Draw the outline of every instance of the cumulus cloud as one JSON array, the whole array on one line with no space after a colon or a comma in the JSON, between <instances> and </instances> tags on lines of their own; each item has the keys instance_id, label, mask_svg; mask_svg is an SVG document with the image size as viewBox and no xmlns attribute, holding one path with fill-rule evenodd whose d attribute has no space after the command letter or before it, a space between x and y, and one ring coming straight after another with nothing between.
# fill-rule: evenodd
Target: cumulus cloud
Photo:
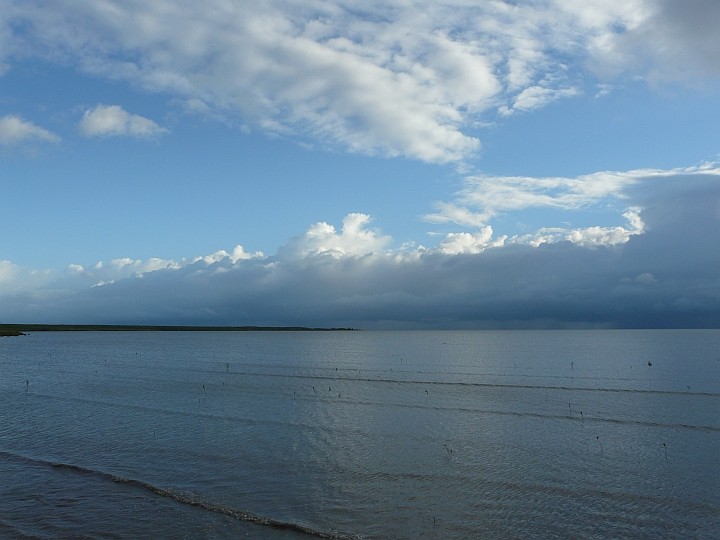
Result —
<instances>
[{"instance_id":1,"label":"cumulus cloud","mask_svg":"<svg viewBox=\"0 0 720 540\"><path fill-rule=\"evenodd\" d=\"M145 138L157 136L167 132L167 130L151 120L135 114L130 114L118 105L98 105L94 108L86 110L79 125L80 132L89 137L98 136L104 137L113 136L129 136Z\"/></svg>"},{"instance_id":2,"label":"cumulus cloud","mask_svg":"<svg viewBox=\"0 0 720 540\"><path fill-rule=\"evenodd\" d=\"M583 91L588 68L606 79L623 72L658 79L671 76L683 66L714 76L718 75L718 47L713 24L718 6L710 0L694 2L687 9L670 0L601 0L590 3L564 0L466 2L461 0L402 2L379 0L367 3L272 0L259 3L231 3L215 0L200 3L159 0L151 2L6 0L3 5L5 51L0 52L0 63L35 55L76 67L90 74L129 82L152 92L160 92L211 118L236 118L247 127L303 138L360 153L410 157L431 162L460 162L481 148L473 128L494 115L530 111ZM149 120L105 109L103 119L84 118L88 134L158 134L160 128Z\"/></svg>"},{"instance_id":3,"label":"cumulus cloud","mask_svg":"<svg viewBox=\"0 0 720 540\"><path fill-rule=\"evenodd\" d=\"M506 237L504 236L494 239L492 227L486 226L474 233L460 232L462 233L449 233L441 243L439 247L439 251L444 254L457 255L455 254L472 253L470 254L480 253L488 248L501 246L505 243Z\"/></svg>"},{"instance_id":4,"label":"cumulus cloud","mask_svg":"<svg viewBox=\"0 0 720 540\"><path fill-rule=\"evenodd\" d=\"M530 245L536 247L544 244L565 241L585 247L591 247L612 246L628 242L632 236L643 234L645 226L641 216L641 209L637 207L632 207L622 214L627 221L626 226L603 227L597 226L569 229L560 227L550 228L542 228L530 234L513 236L509 241L513 243Z\"/></svg>"},{"instance_id":5,"label":"cumulus cloud","mask_svg":"<svg viewBox=\"0 0 720 540\"><path fill-rule=\"evenodd\" d=\"M38 126L15 115L6 115L0 118L0 145L13 145L25 142L40 141L55 143L60 142L60 137L45 129Z\"/></svg>"},{"instance_id":6,"label":"cumulus cloud","mask_svg":"<svg viewBox=\"0 0 720 540\"><path fill-rule=\"evenodd\" d=\"M338 258L349 256L360 256L381 253L391 240L390 236L385 236L375 231L366 228L370 221L370 216L360 213L351 213L344 218L341 233L336 232L335 227L325 222L319 222L314 225L303 235L292 240L278 253L282 258L301 259L311 256L327 256Z\"/></svg>"},{"instance_id":7,"label":"cumulus cloud","mask_svg":"<svg viewBox=\"0 0 720 540\"><path fill-rule=\"evenodd\" d=\"M262 252L247 253L242 245L238 245L234 247L231 253L224 250L219 250L210 255L199 257L192 259L193 263L201 260L207 264L216 263L227 259L233 263L243 260L247 260L255 258L263 258L264 256Z\"/></svg>"},{"instance_id":8,"label":"cumulus cloud","mask_svg":"<svg viewBox=\"0 0 720 540\"><path fill-rule=\"evenodd\" d=\"M546 234L549 238L540 242L509 238L495 238L490 226L473 233L453 233L434 248L390 250L388 237L372 228L365 214L349 214L340 230L322 221L293 239L274 256L246 253L242 247L180 261L120 259L87 267L75 265L53 276L41 275L43 286L19 287L17 282L30 273L6 261L0 264L0 320L68 322L188 324L244 324L421 328L428 327L717 327L720 323L720 284L717 279L720 257L716 244L720 233L720 172L707 166L702 174L670 173L658 186L639 181L626 191L630 206L624 227L537 231L536 237Z\"/></svg>"}]
</instances>

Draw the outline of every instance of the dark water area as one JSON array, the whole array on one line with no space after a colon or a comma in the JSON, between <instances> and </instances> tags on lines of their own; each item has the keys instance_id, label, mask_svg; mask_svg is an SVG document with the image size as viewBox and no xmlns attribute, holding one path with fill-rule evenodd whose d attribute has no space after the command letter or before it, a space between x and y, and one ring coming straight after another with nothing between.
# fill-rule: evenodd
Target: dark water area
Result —
<instances>
[{"instance_id":1,"label":"dark water area","mask_svg":"<svg viewBox=\"0 0 720 540\"><path fill-rule=\"evenodd\" d=\"M267 332L96 332L38 333L0 340L0 538L314 538L720 538L720 330L650 331Z\"/></svg>"}]
</instances>

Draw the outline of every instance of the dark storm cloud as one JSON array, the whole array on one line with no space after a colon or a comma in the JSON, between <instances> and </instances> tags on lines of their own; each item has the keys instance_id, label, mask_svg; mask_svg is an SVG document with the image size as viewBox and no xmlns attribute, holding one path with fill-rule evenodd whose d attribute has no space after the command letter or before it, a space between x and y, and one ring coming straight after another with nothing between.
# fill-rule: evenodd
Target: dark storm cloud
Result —
<instances>
[{"instance_id":1,"label":"dark storm cloud","mask_svg":"<svg viewBox=\"0 0 720 540\"><path fill-rule=\"evenodd\" d=\"M626 58L634 58L636 62L645 62L645 66L636 66L641 72L646 70L648 79L658 81L676 81L691 85L696 84L700 80L714 80L720 73L720 42L717 38L717 29L720 24L720 3L714 0L695 0L688 2L679 2L675 0L657 0L649 4L651 14L638 27L623 35L619 36L616 44L617 50Z\"/></svg>"}]
</instances>

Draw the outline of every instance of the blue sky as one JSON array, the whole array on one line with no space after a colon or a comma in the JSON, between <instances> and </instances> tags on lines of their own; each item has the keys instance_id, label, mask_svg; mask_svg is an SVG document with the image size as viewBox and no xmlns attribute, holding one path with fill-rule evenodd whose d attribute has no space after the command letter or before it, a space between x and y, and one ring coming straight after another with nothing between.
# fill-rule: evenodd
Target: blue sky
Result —
<instances>
[{"instance_id":1,"label":"blue sky","mask_svg":"<svg viewBox=\"0 0 720 540\"><path fill-rule=\"evenodd\" d=\"M364 3L273 0L256 5L238 2L0 1L0 322L354 325L363 328L606 326L717 326L720 322L720 250L710 241L720 233L720 43L716 36L720 7L713 1L627 0L580 3L568 0L397 2L378 0Z\"/></svg>"}]
</instances>

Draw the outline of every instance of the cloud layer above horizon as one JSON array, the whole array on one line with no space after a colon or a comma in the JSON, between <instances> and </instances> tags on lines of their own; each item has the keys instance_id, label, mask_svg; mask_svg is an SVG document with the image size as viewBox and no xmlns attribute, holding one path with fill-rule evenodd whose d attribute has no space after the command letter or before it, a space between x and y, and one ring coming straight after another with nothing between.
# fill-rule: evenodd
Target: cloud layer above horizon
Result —
<instances>
[{"instance_id":1,"label":"cloud layer above horizon","mask_svg":"<svg viewBox=\"0 0 720 540\"><path fill-rule=\"evenodd\" d=\"M637 171L618 175L628 179L622 194L631 206L625 227L537 231L532 235L496 238L489 226L464 238L451 233L437 248L411 247L388 249L390 237L372 228L369 215L349 214L340 229L321 221L291 240L274 256L247 252L241 247L180 261L118 259L89 266L72 265L62 272L22 269L7 261L0 261L0 320L31 322L263 325L351 326L360 328L631 327L709 327L720 325L720 285L717 278L720 256L714 244L720 235L720 169L710 166L684 171Z\"/></svg>"}]
</instances>

